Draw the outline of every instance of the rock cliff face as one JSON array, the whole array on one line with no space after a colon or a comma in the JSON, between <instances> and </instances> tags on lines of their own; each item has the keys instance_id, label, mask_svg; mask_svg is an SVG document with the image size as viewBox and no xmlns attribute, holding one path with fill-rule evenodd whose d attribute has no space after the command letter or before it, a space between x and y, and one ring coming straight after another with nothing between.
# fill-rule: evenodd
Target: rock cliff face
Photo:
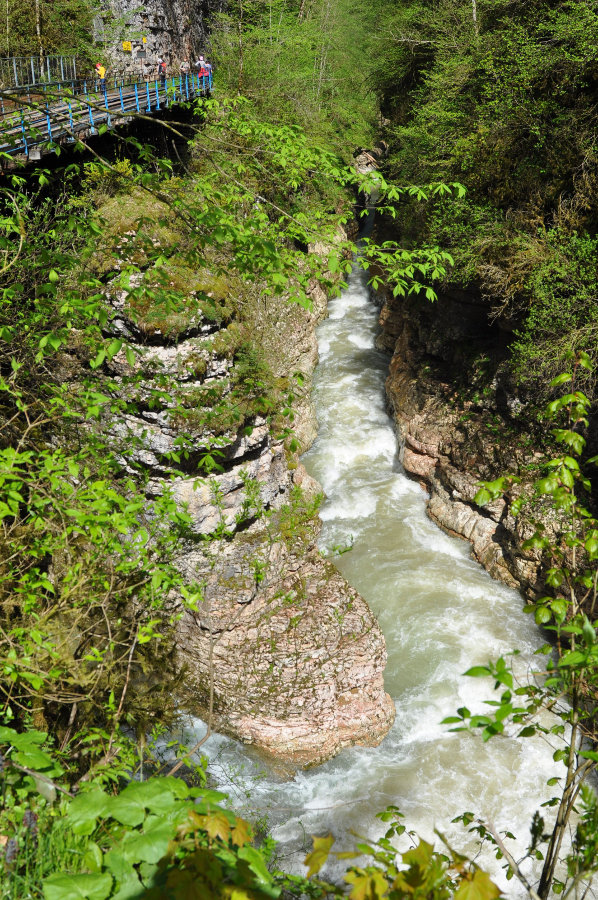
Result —
<instances>
[{"instance_id":1,"label":"rock cliff face","mask_svg":"<svg viewBox=\"0 0 598 900\"><path fill-rule=\"evenodd\" d=\"M210 18L216 13L221 11L227 6L227 0L144 0L143 4L135 0L105 0L105 4L123 25L118 28L117 38L107 33L107 49L113 58L116 71L139 71L145 61L155 68L158 57L163 58L178 71L178 63L186 57L192 61L207 48ZM132 51L123 51L122 42L129 40L132 44ZM98 37L102 36L98 25Z\"/></svg>"},{"instance_id":2,"label":"rock cliff face","mask_svg":"<svg viewBox=\"0 0 598 900\"><path fill-rule=\"evenodd\" d=\"M532 597L541 589L539 559L534 553L522 550L522 542L535 531L523 515L514 520L501 499L481 509L474 502L479 480L490 480L509 472L524 476L538 461L528 437L517 424L518 401L502 378L505 336L497 325L489 323L485 307L474 297L457 292L441 297L435 305L418 298L393 298L391 294L375 297L382 305L380 346L392 352L386 395L396 422L403 465L429 491L428 513L442 528L471 542L474 557L496 578ZM481 367L485 370L479 391L468 379L475 379Z\"/></svg>"},{"instance_id":3,"label":"rock cliff face","mask_svg":"<svg viewBox=\"0 0 598 900\"><path fill-rule=\"evenodd\" d=\"M142 386L137 410L105 423L117 448L121 441L147 476L146 491L149 498L169 491L190 519L177 548L175 562L187 584L201 590L202 600L191 610L178 595L170 597L170 607L178 616L175 664L184 671L182 706L211 721L212 729L232 735L287 765L316 765L351 744L375 745L384 737L394 719L394 706L382 683L387 651L382 633L366 603L316 550L318 485L307 474L283 436L260 414L219 434L219 470L198 473L198 460L209 450L212 434L186 420L186 451L173 478L169 456L180 447L180 430L173 404L157 411L145 402L154 388L164 390L165 378L179 398L226 395L232 387L234 359L228 349L227 323L210 321L195 313L175 335L140 329L139 321L129 315L125 293L115 288L109 333L126 337L136 350L136 363L132 367L123 349L110 363L112 380L124 386L134 373ZM315 419L309 396L310 377L317 360L316 323L325 314L326 296L314 285L311 313L281 298L267 297L255 316L254 337L268 360L275 380L291 380L301 372L300 386L296 390L294 430L305 450L315 437ZM128 245L136 239L132 230L122 238Z\"/></svg>"}]
</instances>

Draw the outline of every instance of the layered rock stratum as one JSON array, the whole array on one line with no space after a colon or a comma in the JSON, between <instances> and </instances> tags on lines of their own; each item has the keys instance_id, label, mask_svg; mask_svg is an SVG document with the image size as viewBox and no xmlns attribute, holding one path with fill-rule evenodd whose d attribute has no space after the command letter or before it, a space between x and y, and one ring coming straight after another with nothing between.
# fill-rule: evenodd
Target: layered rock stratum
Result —
<instances>
[{"instance_id":1,"label":"layered rock stratum","mask_svg":"<svg viewBox=\"0 0 598 900\"><path fill-rule=\"evenodd\" d=\"M381 305L379 346L392 354L386 388L389 406L397 427L401 461L407 473L419 480L429 495L428 513L445 531L471 542L473 556L495 577L532 599L543 589L539 554L523 549L523 542L534 533L535 527L524 514L514 519L502 498L482 508L474 502L480 483L508 473L522 476L523 485L541 456L517 424L518 400L501 377L501 362L505 340L498 324L489 321L487 307L474 296L455 291L444 295L434 304L416 297L394 297L389 290L373 298ZM471 385L463 390L463 375L472 371L471 360L474 355L495 366L495 376L484 389L477 393Z\"/></svg>"},{"instance_id":2,"label":"layered rock stratum","mask_svg":"<svg viewBox=\"0 0 598 900\"><path fill-rule=\"evenodd\" d=\"M122 464L144 474L148 499L169 492L189 519L176 549L175 562L189 587L201 591L202 600L191 609L179 595L168 598L171 610L177 614L175 667L183 671L180 707L209 721L212 729L239 739L286 766L314 766L352 744L377 745L394 720L394 704L384 689L385 641L369 606L317 550L319 485L310 478L297 458L297 449L306 450L317 432L309 390L317 357L316 324L326 312L326 296L314 282L309 312L281 297L252 298L246 302L256 305L252 336L267 358L275 382L293 383L295 446L279 425L256 413L217 434L218 466L207 472L200 460L214 447L214 433L199 424L194 431L192 397L230 397L234 360L230 345L236 322L209 320L197 311L173 332L155 325L144 327L130 314L128 293L116 287L110 294L112 317L107 329L110 334L124 336L137 355L133 366L123 349L110 362L112 386L127 392L132 376L136 376L136 408L104 423L116 446L128 448ZM154 391L164 391L166 381L171 394L187 405L190 416L184 421L185 451L173 473L172 454L180 450L181 422L174 400L157 408L147 401ZM137 240L132 230L122 238L129 248ZM203 286L202 296L212 297L209 280ZM141 270L133 287L144 282Z\"/></svg>"}]
</instances>

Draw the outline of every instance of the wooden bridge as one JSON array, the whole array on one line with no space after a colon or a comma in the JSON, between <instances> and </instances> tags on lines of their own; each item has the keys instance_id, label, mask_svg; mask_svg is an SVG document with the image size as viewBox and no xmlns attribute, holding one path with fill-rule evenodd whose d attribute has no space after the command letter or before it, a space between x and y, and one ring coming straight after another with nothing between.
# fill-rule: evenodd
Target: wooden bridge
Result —
<instances>
[{"instance_id":1,"label":"wooden bridge","mask_svg":"<svg viewBox=\"0 0 598 900\"><path fill-rule=\"evenodd\" d=\"M150 115L175 105L185 103L199 97L208 95L212 86L212 74L188 74L157 80L107 80L105 87L98 81L74 81L32 85L27 87L0 91L0 166L10 168L18 161L22 162L39 160L46 153L53 152L61 145L73 144L77 141L124 123L135 113Z\"/></svg>"}]
</instances>

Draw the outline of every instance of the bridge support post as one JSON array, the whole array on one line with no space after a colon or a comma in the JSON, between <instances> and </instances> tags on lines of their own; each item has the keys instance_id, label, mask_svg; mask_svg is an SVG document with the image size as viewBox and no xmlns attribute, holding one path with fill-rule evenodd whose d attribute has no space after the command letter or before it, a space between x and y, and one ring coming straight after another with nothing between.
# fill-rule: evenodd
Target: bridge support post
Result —
<instances>
[{"instance_id":1,"label":"bridge support post","mask_svg":"<svg viewBox=\"0 0 598 900\"><path fill-rule=\"evenodd\" d=\"M23 143L25 154L29 155L26 130L25 127L24 114L21 108L21 127L23 138Z\"/></svg>"},{"instance_id":2,"label":"bridge support post","mask_svg":"<svg viewBox=\"0 0 598 900\"><path fill-rule=\"evenodd\" d=\"M104 93L105 107L107 111L107 123L108 127L111 127L111 118L109 110L109 105L107 93L107 91L104 87Z\"/></svg>"}]
</instances>

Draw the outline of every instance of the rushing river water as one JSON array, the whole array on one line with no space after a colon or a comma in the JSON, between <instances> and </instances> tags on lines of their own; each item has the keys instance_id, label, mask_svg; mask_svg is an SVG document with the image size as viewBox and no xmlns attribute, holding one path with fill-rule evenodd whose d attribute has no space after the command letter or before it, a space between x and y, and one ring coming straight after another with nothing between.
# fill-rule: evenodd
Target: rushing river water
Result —
<instances>
[{"instance_id":1,"label":"rushing river water","mask_svg":"<svg viewBox=\"0 0 598 900\"><path fill-rule=\"evenodd\" d=\"M398 461L395 431L385 409L384 386L389 356L374 349L378 312L368 299L366 276L356 267L342 296L329 302L329 317L318 329L320 360L314 385L320 435L303 460L308 470L324 487L322 549L353 543L353 550L338 557L337 566L349 582L359 590L376 614L386 637L389 661L384 680L398 711L393 728L378 748L351 748L318 768L299 773L290 781L262 774L240 744L215 736L206 744L214 775L248 814L265 816L286 857L283 864L298 870L311 834L334 833L340 847L352 846L351 830L374 838L385 830L374 814L392 803L401 809L410 828L432 841L434 826L447 833L458 847L468 846L462 828L449 823L458 814L468 809L517 834L521 850L526 846L532 814L546 797L546 779L555 773L551 747L541 739L496 738L485 745L479 736L451 733L439 722L463 704L480 712L492 692L489 681L462 677L464 670L519 647L518 670L522 673L538 662L533 651L543 642L531 619L522 613L520 596L492 580L470 557L469 545L445 535L426 516L422 487L406 477ZM508 895L517 896L517 889L511 881Z\"/></svg>"}]
</instances>

